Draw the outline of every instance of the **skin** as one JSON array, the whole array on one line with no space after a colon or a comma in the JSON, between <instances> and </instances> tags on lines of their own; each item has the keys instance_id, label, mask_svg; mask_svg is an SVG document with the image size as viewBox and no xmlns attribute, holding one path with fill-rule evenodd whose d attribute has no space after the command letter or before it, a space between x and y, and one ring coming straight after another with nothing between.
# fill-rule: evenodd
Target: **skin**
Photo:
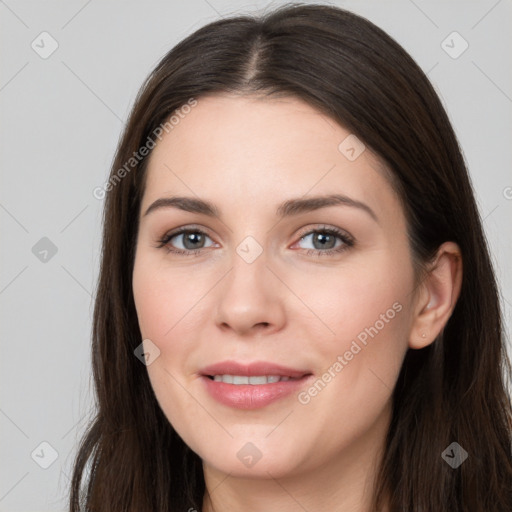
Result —
<instances>
[{"instance_id":1,"label":"skin","mask_svg":"<svg viewBox=\"0 0 512 512\"><path fill-rule=\"evenodd\" d=\"M160 354L146 369L162 411L185 442L202 458L207 489L202 511L294 511L313 510L366 511L390 418L392 392L407 348L419 349L433 342L449 318L460 291L462 268L459 248L449 241L441 246L427 278L416 285L404 213L380 160L367 149L351 162L337 147L351 133L298 98L273 99L225 94L198 98L198 104L157 144L150 157L145 191L142 201L133 280L133 289L141 335L159 348ZM220 404L206 393L198 373L203 366L230 359L241 361L269 361L295 368L308 369L319 379L351 346L353 340L397 303L402 307L317 395L304 404L293 394L257 410L240 410ZM339 193L370 206L378 221L362 209L344 205L335 205L279 219L275 209L287 199ZM196 255L179 255L157 246L161 237L184 225L202 229L207 235ZM144 213L155 200L173 195L200 198L214 203L220 211L219 219L170 207ZM316 241L326 226L348 231L356 244L329 256ZM248 235L255 239L263 252L249 264L235 250ZM236 455L248 441L258 448L262 459L247 468ZM187 251L183 234L174 238L166 246ZM345 245L340 238L327 247Z\"/></svg>"}]
</instances>

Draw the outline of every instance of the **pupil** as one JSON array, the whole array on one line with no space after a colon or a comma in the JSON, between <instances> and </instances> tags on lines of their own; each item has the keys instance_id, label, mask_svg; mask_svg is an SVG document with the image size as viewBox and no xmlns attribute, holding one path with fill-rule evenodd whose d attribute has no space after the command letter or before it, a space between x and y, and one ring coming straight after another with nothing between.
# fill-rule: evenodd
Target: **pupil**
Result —
<instances>
[{"instance_id":1,"label":"pupil","mask_svg":"<svg viewBox=\"0 0 512 512\"><path fill-rule=\"evenodd\" d=\"M184 243L185 247L189 249L193 249L198 248L193 245L189 247L189 241L193 244L201 243L203 235L199 233L188 233L184 238Z\"/></svg>"},{"instance_id":2,"label":"pupil","mask_svg":"<svg viewBox=\"0 0 512 512\"><path fill-rule=\"evenodd\" d=\"M334 241L334 237L331 235L323 233L321 233L314 236L313 241L314 245L316 249L321 248L333 248L332 242ZM319 241L321 246L317 246L316 242ZM331 239L331 243L330 245L328 244L329 240L327 239Z\"/></svg>"}]
</instances>

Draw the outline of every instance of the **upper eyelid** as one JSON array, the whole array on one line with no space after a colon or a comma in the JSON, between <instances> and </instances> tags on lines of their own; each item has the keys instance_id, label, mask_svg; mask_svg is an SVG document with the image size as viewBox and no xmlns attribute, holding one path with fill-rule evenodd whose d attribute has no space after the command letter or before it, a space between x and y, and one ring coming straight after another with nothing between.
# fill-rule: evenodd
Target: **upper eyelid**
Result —
<instances>
[{"instance_id":1,"label":"upper eyelid","mask_svg":"<svg viewBox=\"0 0 512 512\"><path fill-rule=\"evenodd\" d=\"M185 225L173 229L166 232L162 237L163 238L176 236L188 231L193 232L200 232L210 236L209 231L207 228L197 225Z\"/></svg>"},{"instance_id":2,"label":"upper eyelid","mask_svg":"<svg viewBox=\"0 0 512 512\"><path fill-rule=\"evenodd\" d=\"M342 228L326 225L320 225L311 228L307 228L298 236L303 237L315 232L321 232L323 231L332 232L338 236L345 235L349 238L353 238L349 232Z\"/></svg>"}]
</instances>

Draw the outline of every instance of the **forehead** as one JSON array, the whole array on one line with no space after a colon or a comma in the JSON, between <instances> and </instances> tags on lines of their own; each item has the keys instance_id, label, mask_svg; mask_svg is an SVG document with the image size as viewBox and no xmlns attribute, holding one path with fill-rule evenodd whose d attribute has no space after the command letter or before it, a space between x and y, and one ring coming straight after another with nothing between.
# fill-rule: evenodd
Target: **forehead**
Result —
<instances>
[{"instance_id":1,"label":"forehead","mask_svg":"<svg viewBox=\"0 0 512 512\"><path fill-rule=\"evenodd\" d=\"M388 172L380 160L346 129L302 100L295 98L269 98L223 94L198 98L196 106L181 116L170 132L165 133L152 152L148 164L143 206L167 193L191 194L216 202L229 198L233 204L248 206L248 201L262 206L280 203L283 199L311 194L342 193L373 204L377 211L396 206L397 198L387 177Z\"/></svg>"}]
</instances>

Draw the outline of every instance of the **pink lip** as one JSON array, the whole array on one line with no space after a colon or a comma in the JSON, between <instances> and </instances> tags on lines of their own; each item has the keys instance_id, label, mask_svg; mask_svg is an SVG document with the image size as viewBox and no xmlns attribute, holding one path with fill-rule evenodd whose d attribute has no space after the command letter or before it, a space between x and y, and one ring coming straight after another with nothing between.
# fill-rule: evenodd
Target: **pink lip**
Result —
<instances>
[{"instance_id":1,"label":"pink lip","mask_svg":"<svg viewBox=\"0 0 512 512\"><path fill-rule=\"evenodd\" d=\"M233 375L248 376L271 375L287 376L293 378L298 378L311 373L309 370L294 369L268 362L263 362L259 361L246 364L238 363L234 361L225 361L203 368L199 373L202 375L207 375L211 376L218 375Z\"/></svg>"},{"instance_id":2,"label":"pink lip","mask_svg":"<svg viewBox=\"0 0 512 512\"><path fill-rule=\"evenodd\" d=\"M233 361L226 361L203 368L199 373L208 393L219 402L230 407L241 409L255 409L263 407L302 388L312 375L310 371L290 368L267 362L256 362L244 365ZM209 376L215 375L231 375L250 376L271 375L286 376L295 380L258 385L237 385L214 381Z\"/></svg>"}]
</instances>

